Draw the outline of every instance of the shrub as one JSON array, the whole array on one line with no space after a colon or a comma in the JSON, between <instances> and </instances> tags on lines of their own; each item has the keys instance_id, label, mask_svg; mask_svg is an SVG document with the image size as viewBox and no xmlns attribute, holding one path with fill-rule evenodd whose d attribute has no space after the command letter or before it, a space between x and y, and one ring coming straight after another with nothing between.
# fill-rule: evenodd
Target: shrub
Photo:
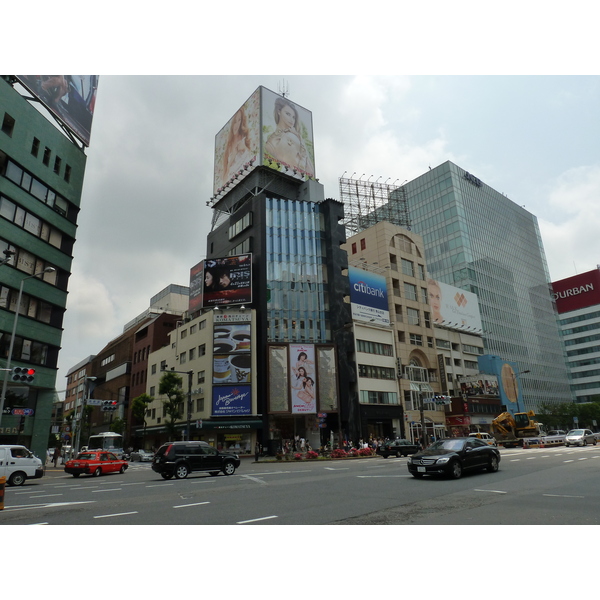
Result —
<instances>
[{"instance_id":1,"label":"shrub","mask_svg":"<svg viewBox=\"0 0 600 600\"><path fill-rule=\"evenodd\" d=\"M373 453L372 449L368 448L362 448L357 450L357 455L360 456L371 456Z\"/></svg>"},{"instance_id":2,"label":"shrub","mask_svg":"<svg viewBox=\"0 0 600 600\"><path fill-rule=\"evenodd\" d=\"M341 449L334 449L331 453L331 458L344 458L348 456L348 454L345 450Z\"/></svg>"},{"instance_id":3,"label":"shrub","mask_svg":"<svg viewBox=\"0 0 600 600\"><path fill-rule=\"evenodd\" d=\"M319 455L318 454L316 451L312 451L312 450L308 452L307 451L306 458L309 459L317 459Z\"/></svg>"},{"instance_id":4,"label":"shrub","mask_svg":"<svg viewBox=\"0 0 600 600\"><path fill-rule=\"evenodd\" d=\"M294 455L294 459L297 460L302 460L302 454L300 453L295 453Z\"/></svg>"}]
</instances>

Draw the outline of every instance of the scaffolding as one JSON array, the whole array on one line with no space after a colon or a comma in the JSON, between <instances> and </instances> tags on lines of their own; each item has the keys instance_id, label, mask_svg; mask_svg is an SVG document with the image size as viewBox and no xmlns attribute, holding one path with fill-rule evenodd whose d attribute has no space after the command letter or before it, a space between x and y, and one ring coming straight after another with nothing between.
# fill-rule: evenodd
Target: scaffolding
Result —
<instances>
[{"instance_id":1,"label":"scaffolding","mask_svg":"<svg viewBox=\"0 0 600 600\"><path fill-rule=\"evenodd\" d=\"M406 189L403 185L399 187L393 184L364 181L360 179L345 178L339 178L340 189L340 199L344 204L344 210L345 216L343 222L349 237L382 221L386 221L402 227L410 228L410 221Z\"/></svg>"}]
</instances>

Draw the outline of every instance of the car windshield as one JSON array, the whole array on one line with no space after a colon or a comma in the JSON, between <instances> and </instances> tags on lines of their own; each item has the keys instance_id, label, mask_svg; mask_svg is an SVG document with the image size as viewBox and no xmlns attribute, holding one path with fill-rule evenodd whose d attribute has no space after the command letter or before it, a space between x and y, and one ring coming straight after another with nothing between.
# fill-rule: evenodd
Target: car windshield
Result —
<instances>
[{"instance_id":1,"label":"car windshield","mask_svg":"<svg viewBox=\"0 0 600 600\"><path fill-rule=\"evenodd\" d=\"M439 440L433 443L428 449L429 450L443 449L446 450L461 450L464 444L464 440L456 439L442 439L444 440Z\"/></svg>"},{"instance_id":2,"label":"car windshield","mask_svg":"<svg viewBox=\"0 0 600 600\"><path fill-rule=\"evenodd\" d=\"M95 454L91 453L80 453L77 457L77 459L82 460L91 460L95 458Z\"/></svg>"},{"instance_id":3,"label":"car windshield","mask_svg":"<svg viewBox=\"0 0 600 600\"><path fill-rule=\"evenodd\" d=\"M577 430L571 430L568 435L583 435L584 431L580 429L575 429Z\"/></svg>"}]
</instances>

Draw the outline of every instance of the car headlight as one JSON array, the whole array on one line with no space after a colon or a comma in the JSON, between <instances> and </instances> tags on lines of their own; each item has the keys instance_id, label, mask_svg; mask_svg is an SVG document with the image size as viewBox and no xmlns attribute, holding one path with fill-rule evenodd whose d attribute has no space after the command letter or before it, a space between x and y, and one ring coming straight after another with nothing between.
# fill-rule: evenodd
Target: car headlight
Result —
<instances>
[{"instance_id":1,"label":"car headlight","mask_svg":"<svg viewBox=\"0 0 600 600\"><path fill-rule=\"evenodd\" d=\"M444 464L448 462L450 460L449 457L442 457L436 461L436 464Z\"/></svg>"}]
</instances>

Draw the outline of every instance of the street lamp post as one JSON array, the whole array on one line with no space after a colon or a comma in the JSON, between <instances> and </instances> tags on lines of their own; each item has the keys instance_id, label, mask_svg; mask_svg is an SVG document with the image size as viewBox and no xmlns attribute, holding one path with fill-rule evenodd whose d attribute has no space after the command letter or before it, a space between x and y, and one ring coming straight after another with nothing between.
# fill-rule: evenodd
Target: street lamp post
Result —
<instances>
[{"instance_id":1,"label":"street lamp post","mask_svg":"<svg viewBox=\"0 0 600 600\"><path fill-rule=\"evenodd\" d=\"M20 284L13 325L12 335L10 340L8 353L5 370L5 373L0 400L0 423L2 418L7 390L9 375L11 367L12 355L15 341L18 319L22 297L24 282L29 279L34 278L45 273L54 272L56 268L52 267L46 267L44 270L26 277L21 280Z\"/></svg>"}]
</instances>

